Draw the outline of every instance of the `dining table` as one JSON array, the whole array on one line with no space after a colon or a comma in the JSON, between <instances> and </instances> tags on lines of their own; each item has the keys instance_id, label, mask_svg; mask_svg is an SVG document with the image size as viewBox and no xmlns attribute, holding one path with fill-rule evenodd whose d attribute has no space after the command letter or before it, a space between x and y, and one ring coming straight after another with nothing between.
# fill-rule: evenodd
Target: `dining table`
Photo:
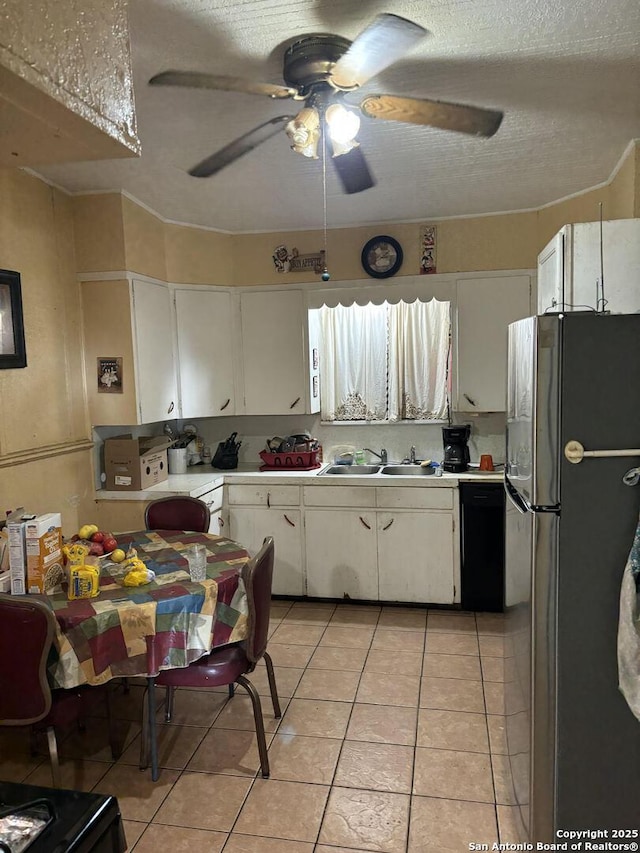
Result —
<instances>
[{"instance_id":1,"label":"dining table","mask_svg":"<svg viewBox=\"0 0 640 853\"><path fill-rule=\"evenodd\" d=\"M248 611L246 594L240 573L250 556L242 545L219 535L189 531L145 530L116 534L119 547L130 554L134 552L155 575L152 581L139 586L123 585L126 569L106 558L100 560L99 594L95 597L69 600L65 582L41 597L54 611L57 627L52 654L48 662L48 677L52 688L71 688L83 685L100 685L114 678L140 676L147 678L148 692L149 732L151 743L155 746L155 677L161 670L188 666L214 648L246 639L248 626ZM205 580L191 581L187 552L195 544L203 544L206 550L206 576ZM157 778L157 750L151 749L152 777Z\"/></svg>"}]
</instances>

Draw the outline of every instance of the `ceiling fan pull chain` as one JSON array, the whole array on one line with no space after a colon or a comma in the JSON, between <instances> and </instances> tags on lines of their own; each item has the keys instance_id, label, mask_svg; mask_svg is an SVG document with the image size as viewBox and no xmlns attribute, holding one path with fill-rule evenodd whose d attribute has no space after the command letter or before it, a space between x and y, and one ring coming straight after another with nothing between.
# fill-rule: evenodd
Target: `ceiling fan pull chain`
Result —
<instances>
[{"instance_id":1,"label":"ceiling fan pull chain","mask_svg":"<svg viewBox=\"0 0 640 853\"><path fill-rule=\"evenodd\" d=\"M327 203L326 180L326 126L325 111L323 107L321 114L322 155L322 172L323 194L323 243L324 265L321 276L323 281L330 281L330 274L328 270L327 263L328 254L327 249Z\"/></svg>"}]
</instances>

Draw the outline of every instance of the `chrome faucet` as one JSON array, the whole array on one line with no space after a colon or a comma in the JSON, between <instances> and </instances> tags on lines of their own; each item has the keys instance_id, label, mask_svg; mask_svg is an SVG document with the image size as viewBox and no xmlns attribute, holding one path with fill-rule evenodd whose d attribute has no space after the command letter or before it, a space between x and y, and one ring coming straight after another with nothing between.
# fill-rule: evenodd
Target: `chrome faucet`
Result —
<instances>
[{"instance_id":1,"label":"chrome faucet","mask_svg":"<svg viewBox=\"0 0 640 853\"><path fill-rule=\"evenodd\" d=\"M415 446L411 446L410 451L409 460L411 464L415 464L416 462L416 448Z\"/></svg>"},{"instance_id":2,"label":"chrome faucet","mask_svg":"<svg viewBox=\"0 0 640 853\"><path fill-rule=\"evenodd\" d=\"M364 450L379 458L382 464L386 465L388 461L387 452L385 448L381 448L380 454L369 448L364 448Z\"/></svg>"}]
</instances>

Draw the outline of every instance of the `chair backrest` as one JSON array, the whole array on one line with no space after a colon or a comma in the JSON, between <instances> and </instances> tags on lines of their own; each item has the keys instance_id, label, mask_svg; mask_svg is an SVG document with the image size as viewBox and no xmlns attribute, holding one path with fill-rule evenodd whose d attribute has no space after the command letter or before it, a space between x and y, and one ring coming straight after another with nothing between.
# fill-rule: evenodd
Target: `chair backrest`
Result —
<instances>
[{"instance_id":1,"label":"chair backrest","mask_svg":"<svg viewBox=\"0 0 640 853\"><path fill-rule=\"evenodd\" d=\"M47 660L53 641L55 630L55 616L48 606L35 598L0 594L0 687L0 725L26 725L37 722L47 716L51 708L52 698L46 670Z\"/></svg>"},{"instance_id":2,"label":"chair backrest","mask_svg":"<svg viewBox=\"0 0 640 853\"><path fill-rule=\"evenodd\" d=\"M187 496L169 496L150 503L145 510L145 524L147 530L180 530L198 532L208 532L210 521L210 512L206 504L201 500Z\"/></svg>"},{"instance_id":3,"label":"chair backrest","mask_svg":"<svg viewBox=\"0 0 640 853\"><path fill-rule=\"evenodd\" d=\"M274 555L274 541L272 537L266 537L258 554L246 563L242 570L242 577L247 595L248 609L248 635L244 643L246 656L253 663L257 662L263 655L266 649L268 637Z\"/></svg>"}]
</instances>

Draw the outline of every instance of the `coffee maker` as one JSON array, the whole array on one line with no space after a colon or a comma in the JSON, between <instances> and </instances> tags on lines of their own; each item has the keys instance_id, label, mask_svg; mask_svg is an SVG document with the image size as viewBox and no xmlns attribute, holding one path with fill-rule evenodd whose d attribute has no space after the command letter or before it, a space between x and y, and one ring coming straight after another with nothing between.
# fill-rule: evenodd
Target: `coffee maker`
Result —
<instances>
[{"instance_id":1,"label":"coffee maker","mask_svg":"<svg viewBox=\"0 0 640 853\"><path fill-rule=\"evenodd\" d=\"M454 473L460 473L467 470L470 458L468 444L471 427L468 423L461 425L446 426L442 428L443 433L444 455L443 467L444 471Z\"/></svg>"}]
</instances>

